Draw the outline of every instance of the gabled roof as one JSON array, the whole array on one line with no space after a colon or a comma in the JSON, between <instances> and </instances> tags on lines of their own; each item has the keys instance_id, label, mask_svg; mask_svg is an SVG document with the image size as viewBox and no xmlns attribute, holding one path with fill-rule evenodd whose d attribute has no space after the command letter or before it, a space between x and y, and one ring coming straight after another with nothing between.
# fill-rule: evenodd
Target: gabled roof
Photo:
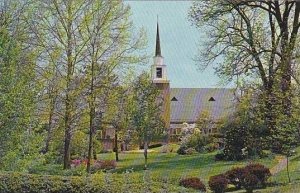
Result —
<instances>
[{"instance_id":1,"label":"gabled roof","mask_svg":"<svg viewBox=\"0 0 300 193\"><path fill-rule=\"evenodd\" d=\"M171 100L174 96L178 101L171 101L171 123L181 123L186 122L191 123L195 123L202 111L208 111L212 119L216 121L228 115L233 112L234 104L234 89L222 88L171 88ZM213 97L214 101L210 99Z\"/></svg>"}]
</instances>

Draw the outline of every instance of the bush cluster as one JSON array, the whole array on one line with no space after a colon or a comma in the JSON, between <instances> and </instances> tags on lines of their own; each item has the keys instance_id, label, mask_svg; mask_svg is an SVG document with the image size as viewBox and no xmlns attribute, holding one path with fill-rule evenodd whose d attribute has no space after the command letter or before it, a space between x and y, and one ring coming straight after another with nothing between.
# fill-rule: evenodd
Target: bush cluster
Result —
<instances>
[{"instance_id":1,"label":"bush cluster","mask_svg":"<svg viewBox=\"0 0 300 193\"><path fill-rule=\"evenodd\" d=\"M184 136L181 137L181 142L180 147L177 152L178 154L182 155L189 154L193 148L194 152L204 153L202 152L212 152L218 149L219 147L218 143L216 141L215 143L215 138L211 135L203 135L200 133L196 133L192 134L188 134Z\"/></svg>"},{"instance_id":2,"label":"bush cluster","mask_svg":"<svg viewBox=\"0 0 300 193\"><path fill-rule=\"evenodd\" d=\"M199 178L195 177L191 177L189 178L185 178L180 180L179 185L184 187L187 188L192 188L198 190L202 191L200 192L205 192L206 190L206 188L202 181Z\"/></svg>"},{"instance_id":3,"label":"bush cluster","mask_svg":"<svg viewBox=\"0 0 300 193\"><path fill-rule=\"evenodd\" d=\"M228 180L224 174L219 174L221 175L211 176L209 180L209 185L210 189L216 193L223 193L227 187L228 183Z\"/></svg>"},{"instance_id":4,"label":"bush cluster","mask_svg":"<svg viewBox=\"0 0 300 193\"><path fill-rule=\"evenodd\" d=\"M245 169L240 167L235 167L237 168L233 168L225 173L226 178L228 179L229 183L230 184L234 185L237 189L240 189L242 186L242 181L244 174Z\"/></svg>"},{"instance_id":5,"label":"bush cluster","mask_svg":"<svg viewBox=\"0 0 300 193\"><path fill-rule=\"evenodd\" d=\"M255 176L258 180L259 185L263 187L265 187L268 179L271 175L269 168L268 168L261 164L248 164L244 169L246 174L251 174Z\"/></svg>"},{"instance_id":6,"label":"bush cluster","mask_svg":"<svg viewBox=\"0 0 300 193\"><path fill-rule=\"evenodd\" d=\"M222 152L218 153L215 155L215 161L221 161L226 159L226 155Z\"/></svg>"},{"instance_id":7,"label":"bush cluster","mask_svg":"<svg viewBox=\"0 0 300 193\"><path fill-rule=\"evenodd\" d=\"M144 174L133 173L127 174L125 179L123 176L112 174L101 173L92 175L88 177L86 176L56 176L28 174L14 173L0 173L0 192L3 193L73 193L114 193L135 192L145 192L145 186L146 182L143 178ZM174 184L170 182L164 182L160 176L150 176L151 180L147 184L150 188L149 192L157 193L162 192L162 189L168 192L188 192L188 190L184 188Z\"/></svg>"},{"instance_id":8,"label":"bush cluster","mask_svg":"<svg viewBox=\"0 0 300 193\"><path fill-rule=\"evenodd\" d=\"M235 189L245 188L247 192L251 192L256 188L265 187L267 183L268 178L271 176L270 170L268 168L261 164L250 164L244 167L239 167L233 168L223 174L222 174L215 176L210 177L209 182L209 186L211 190L212 190L216 193L223 193L227 187L228 183L233 185L237 188Z\"/></svg>"}]
</instances>

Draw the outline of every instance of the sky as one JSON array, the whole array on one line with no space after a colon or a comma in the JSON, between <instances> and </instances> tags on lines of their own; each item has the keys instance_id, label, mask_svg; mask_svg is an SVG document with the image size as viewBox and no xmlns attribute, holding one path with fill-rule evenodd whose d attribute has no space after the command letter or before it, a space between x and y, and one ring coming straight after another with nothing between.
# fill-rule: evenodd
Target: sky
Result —
<instances>
[{"instance_id":1,"label":"sky","mask_svg":"<svg viewBox=\"0 0 300 193\"><path fill-rule=\"evenodd\" d=\"M159 20L160 38L162 54L164 58L164 62L167 66L167 74L172 88L205 88L224 87L224 85L220 85L220 79L214 73L214 69L208 68L204 71L200 71L194 58L197 56L199 45L204 42L200 40L205 38L205 34L195 27L191 25L191 23L188 19L188 11L193 1L159 1L125 0L125 3L130 4L132 14L131 18L136 28L142 27L146 30L148 39L147 52L149 55L154 56L155 48L156 29L157 15ZM149 70L153 62L151 58L147 66Z\"/></svg>"}]
</instances>

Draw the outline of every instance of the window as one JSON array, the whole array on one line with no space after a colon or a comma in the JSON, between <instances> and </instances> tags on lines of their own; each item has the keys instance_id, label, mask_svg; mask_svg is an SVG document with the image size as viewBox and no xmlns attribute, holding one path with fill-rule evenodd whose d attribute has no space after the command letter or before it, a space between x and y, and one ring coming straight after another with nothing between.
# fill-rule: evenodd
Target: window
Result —
<instances>
[{"instance_id":1,"label":"window","mask_svg":"<svg viewBox=\"0 0 300 193\"><path fill-rule=\"evenodd\" d=\"M162 68L157 68L156 71L156 77L158 78L162 78Z\"/></svg>"},{"instance_id":2,"label":"window","mask_svg":"<svg viewBox=\"0 0 300 193\"><path fill-rule=\"evenodd\" d=\"M176 97L174 97L170 100L173 101L178 101Z\"/></svg>"},{"instance_id":3,"label":"window","mask_svg":"<svg viewBox=\"0 0 300 193\"><path fill-rule=\"evenodd\" d=\"M209 101L214 101L216 100L212 97L210 97Z\"/></svg>"}]
</instances>

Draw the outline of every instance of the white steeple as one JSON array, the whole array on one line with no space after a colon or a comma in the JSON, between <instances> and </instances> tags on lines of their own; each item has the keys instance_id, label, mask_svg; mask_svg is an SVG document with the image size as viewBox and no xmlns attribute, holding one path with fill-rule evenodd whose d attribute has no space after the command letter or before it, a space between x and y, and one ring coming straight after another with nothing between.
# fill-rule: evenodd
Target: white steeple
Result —
<instances>
[{"instance_id":1,"label":"white steeple","mask_svg":"<svg viewBox=\"0 0 300 193\"><path fill-rule=\"evenodd\" d=\"M159 35L159 26L157 22L157 27L156 42L156 46L155 55L153 59L153 64L151 67L151 72L152 82L155 83L169 83L169 79L168 81L167 76L166 66L164 63L163 58L161 54L160 40Z\"/></svg>"}]
</instances>

